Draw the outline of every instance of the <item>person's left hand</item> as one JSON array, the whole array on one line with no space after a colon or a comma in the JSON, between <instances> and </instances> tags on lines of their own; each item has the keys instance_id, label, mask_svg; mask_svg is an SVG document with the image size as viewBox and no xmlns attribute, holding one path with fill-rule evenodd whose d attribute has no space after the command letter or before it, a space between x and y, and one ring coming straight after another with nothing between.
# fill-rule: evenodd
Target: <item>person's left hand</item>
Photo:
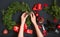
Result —
<instances>
[{"instance_id":1,"label":"person's left hand","mask_svg":"<svg viewBox=\"0 0 60 37\"><path fill-rule=\"evenodd\" d=\"M21 24L25 24L26 19L28 16L27 11L23 13L21 17Z\"/></svg>"},{"instance_id":2,"label":"person's left hand","mask_svg":"<svg viewBox=\"0 0 60 37\"><path fill-rule=\"evenodd\" d=\"M31 20L33 24L36 24L36 17L34 13L32 11L30 15L31 16Z\"/></svg>"}]
</instances>

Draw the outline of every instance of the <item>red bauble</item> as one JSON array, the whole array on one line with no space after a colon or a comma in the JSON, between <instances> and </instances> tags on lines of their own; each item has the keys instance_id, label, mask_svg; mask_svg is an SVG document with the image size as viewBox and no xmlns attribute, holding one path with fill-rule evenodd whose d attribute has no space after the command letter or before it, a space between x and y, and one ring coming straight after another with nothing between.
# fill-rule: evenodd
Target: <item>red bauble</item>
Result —
<instances>
[{"instance_id":1,"label":"red bauble","mask_svg":"<svg viewBox=\"0 0 60 37\"><path fill-rule=\"evenodd\" d=\"M25 31L28 27L26 23L24 25L24 29Z\"/></svg>"},{"instance_id":2,"label":"red bauble","mask_svg":"<svg viewBox=\"0 0 60 37\"><path fill-rule=\"evenodd\" d=\"M54 23L57 23L58 21L55 17L53 20Z\"/></svg>"},{"instance_id":3,"label":"red bauble","mask_svg":"<svg viewBox=\"0 0 60 37\"><path fill-rule=\"evenodd\" d=\"M18 26L14 26L13 29L16 33L17 32L19 31L19 27Z\"/></svg>"},{"instance_id":4,"label":"red bauble","mask_svg":"<svg viewBox=\"0 0 60 37\"><path fill-rule=\"evenodd\" d=\"M42 4L38 3L37 5L37 9L40 10L42 10Z\"/></svg>"},{"instance_id":5,"label":"red bauble","mask_svg":"<svg viewBox=\"0 0 60 37\"><path fill-rule=\"evenodd\" d=\"M3 32L3 34L6 34L4 35L8 34L8 30L6 29L4 29Z\"/></svg>"},{"instance_id":6,"label":"red bauble","mask_svg":"<svg viewBox=\"0 0 60 37\"><path fill-rule=\"evenodd\" d=\"M44 22L44 18L42 17L38 17L37 19L39 23L43 23Z\"/></svg>"},{"instance_id":7,"label":"red bauble","mask_svg":"<svg viewBox=\"0 0 60 37\"><path fill-rule=\"evenodd\" d=\"M38 3L39 4L35 4L32 9L35 11L39 11L42 10L42 4Z\"/></svg>"},{"instance_id":8,"label":"red bauble","mask_svg":"<svg viewBox=\"0 0 60 37\"><path fill-rule=\"evenodd\" d=\"M60 24L59 25L58 23L57 28L60 29Z\"/></svg>"},{"instance_id":9,"label":"red bauble","mask_svg":"<svg viewBox=\"0 0 60 37\"><path fill-rule=\"evenodd\" d=\"M37 13L34 15L39 16L39 14Z\"/></svg>"},{"instance_id":10,"label":"red bauble","mask_svg":"<svg viewBox=\"0 0 60 37\"><path fill-rule=\"evenodd\" d=\"M26 23L24 25L24 33L28 28L28 27Z\"/></svg>"},{"instance_id":11,"label":"red bauble","mask_svg":"<svg viewBox=\"0 0 60 37\"><path fill-rule=\"evenodd\" d=\"M32 8L35 12L37 10L36 7L36 5Z\"/></svg>"},{"instance_id":12,"label":"red bauble","mask_svg":"<svg viewBox=\"0 0 60 37\"><path fill-rule=\"evenodd\" d=\"M46 36L47 36L47 31L45 30L43 30L43 35Z\"/></svg>"},{"instance_id":13,"label":"red bauble","mask_svg":"<svg viewBox=\"0 0 60 37\"><path fill-rule=\"evenodd\" d=\"M48 7L48 4L44 3L44 7Z\"/></svg>"},{"instance_id":14,"label":"red bauble","mask_svg":"<svg viewBox=\"0 0 60 37\"><path fill-rule=\"evenodd\" d=\"M26 32L24 33L32 34L33 32L33 30L29 29L28 29L24 31Z\"/></svg>"}]
</instances>

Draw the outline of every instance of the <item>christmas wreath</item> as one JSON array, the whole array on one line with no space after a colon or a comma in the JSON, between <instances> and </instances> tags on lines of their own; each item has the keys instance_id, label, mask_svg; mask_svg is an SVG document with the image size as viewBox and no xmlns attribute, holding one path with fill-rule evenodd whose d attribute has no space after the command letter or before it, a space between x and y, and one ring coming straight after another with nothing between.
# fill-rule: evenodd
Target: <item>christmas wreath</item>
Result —
<instances>
[{"instance_id":1,"label":"christmas wreath","mask_svg":"<svg viewBox=\"0 0 60 37\"><path fill-rule=\"evenodd\" d=\"M12 30L13 26L16 25L17 25L15 21L13 20L12 19L12 15L18 11L24 12L25 11L31 12L30 11L30 9L28 4L23 2L14 2L10 4L10 7L9 5L7 9L2 11L3 15L3 20L4 26L5 24L8 30ZM26 23L26 24L30 25L31 23L29 19L31 18L29 17L28 16Z\"/></svg>"}]
</instances>

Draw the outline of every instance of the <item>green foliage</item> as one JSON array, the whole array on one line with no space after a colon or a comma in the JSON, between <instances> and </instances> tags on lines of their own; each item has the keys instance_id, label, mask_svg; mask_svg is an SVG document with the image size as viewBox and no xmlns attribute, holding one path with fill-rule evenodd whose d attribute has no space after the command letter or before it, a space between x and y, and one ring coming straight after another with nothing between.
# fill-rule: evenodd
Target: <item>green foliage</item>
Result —
<instances>
[{"instance_id":1,"label":"green foliage","mask_svg":"<svg viewBox=\"0 0 60 37\"><path fill-rule=\"evenodd\" d=\"M13 19L12 21L12 16L15 12L16 14L16 11L22 11L22 12L26 11L30 12L31 11L28 4L23 2L15 2L11 3L9 7L8 6L7 10L4 10L2 11L3 15L3 20L4 26L5 24L8 30L12 30L13 26L17 24L16 23ZM29 26L31 23L29 19L29 16L27 19L29 20L26 21Z\"/></svg>"},{"instance_id":2,"label":"green foliage","mask_svg":"<svg viewBox=\"0 0 60 37\"><path fill-rule=\"evenodd\" d=\"M56 0L54 0L54 2L51 6L43 8L47 11L48 15L49 13L54 19L54 17L58 19L60 19L60 7L56 5Z\"/></svg>"}]
</instances>

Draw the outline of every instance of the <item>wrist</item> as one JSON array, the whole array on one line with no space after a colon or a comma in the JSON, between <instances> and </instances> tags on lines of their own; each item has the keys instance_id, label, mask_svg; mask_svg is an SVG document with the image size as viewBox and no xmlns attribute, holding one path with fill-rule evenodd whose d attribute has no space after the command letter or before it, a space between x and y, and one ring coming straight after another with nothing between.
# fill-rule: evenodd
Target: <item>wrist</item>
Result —
<instances>
[{"instance_id":1,"label":"wrist","mask_svg":"<svg viewBox=\"0 0 60 37\"><path fill-rule=\"evenodd\" d=\"M21 25L24 25L26 23L21 23Z\"/></svg>"},{"instance_id":2,"label":"wrist","mask_svg":"<svg viewBox=\"0 0 60 37\"><path fill-rule=\"evenodd\" d=\"M24 24L22 23L20 27L20 28L24 28Z\"/></svg>"},{"instance_id":3,"label":"wrist","mask_svg":"<svg viewBox=\"0 0 60 37\"><path fill-rule=\"evenodd\" d=\"M35 25L37 25L37 23L32 23Z\"/></svg>"}]
</instances>

